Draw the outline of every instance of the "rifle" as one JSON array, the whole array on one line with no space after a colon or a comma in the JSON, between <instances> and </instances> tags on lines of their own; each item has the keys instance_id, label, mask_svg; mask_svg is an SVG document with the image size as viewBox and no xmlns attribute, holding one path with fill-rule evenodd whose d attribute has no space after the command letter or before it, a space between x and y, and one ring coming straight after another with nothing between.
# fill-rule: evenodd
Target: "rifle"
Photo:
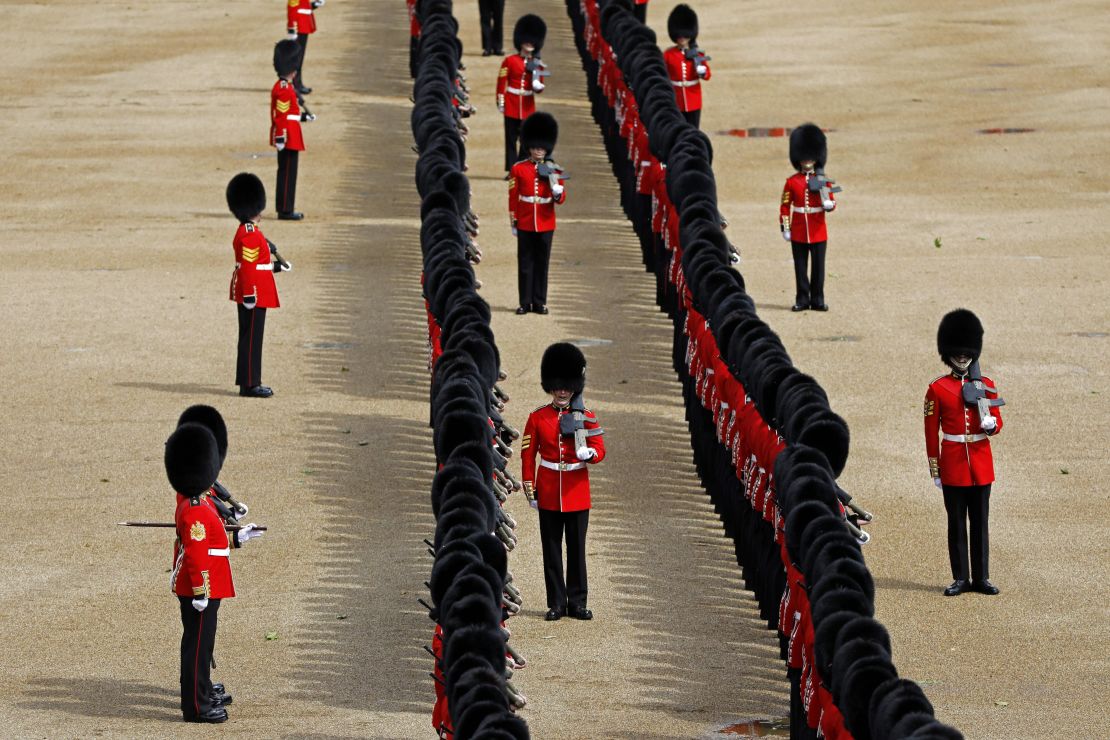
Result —
<instances>
[{"instance_id":1,"label":"rifle","mask_svg":"<svg viewBox=\"0 0 1110 740\"><path fill-rule=\"evenodd\" d=\"M275 272L279 272L283 270L288 271L292 271L292 265L281 256L276 245L271 241L267 239L268 246L271 254L276 261L275 266Z\"/></svg>"},{"instance_id":2,"label":"rifle","mask_svg":"<svg viewBox=\"0 0 1110 740\"><path fill-rule=\"evenodd\" d=\"M601 435L603 432L600 428L588 430L585 427L585 410L583 395L579 393L572 397L569 407L569 413L562 415L559 421L560 433L565 436L572 436L574 440L574 448L576 452L588 447L587 442L587 437Z\"/></svg>"},{"instance_id":3,"label":"rifle","mask_svg":"<svg viewBox=\"0 0 1110 740\"><path fill-rule=\"evenodd\" d=\"M830 200L830 193L838 193L843 190L833 179L829 178L825 175L824 170L819 168L807 178L807 186L810 192L819 193L823 203Z\"/></svg>"},{"instance_id":4,"label":"rifle","mask_svg":"<svg viewBox=\"0 0 1110 740\"><path fill-rule=\"evenodd\" d=\"M548 177L549 185L553 188L558 185L560 179L569 181L570 177L562 166L557 164L552 160L548 159L541 163L537 167L537 175L541 177Z\"/></svg>"},{"instance_id":5,"label":"rifle","mask_svg":"<svg viewBox=\"0 0 1110 740\"><path fill-rule=\"evenodd\" d=\"M697 45L692 43L684 52L685 58L695 64L695 66L704 66L713 57L707 56Z\"/></svg>"},{"instance_id":6,"label":"rifle","mask_svg":"<svg viewBox=\"0 0 1110 740\"><path fill-rule=\"evenodd\" d=\"M541 78L550 76L552 74L544 61L537 56L534 55L525 61L525 67L526 71L532 73L533 78Z\"/></svg>"},{"instance_id":7,"label":"rifle","mask_svg":"<svg viewBox=\"0 0 1110 740\"><path fill-rule=\"evenodd\" d=\"M176 528L176 524L172 522L127 521L117 523L118 526L138 527L149 528ZM225 524L224 531L231 532L236 532L248 525L232 524ZM269 529L265 526L255 526L253 531L266 531Z\"/></svg>"},{"instance_id":8,"label":"rifle","mask_svg":"<svg viewBox=\"0 0 1110 740\"><path fill-rule=\"evenodd\" d=\"M966 405L977 408L981 423L991 416L990 408L1005 405L1005 401L1001 398L989 399L986 395L988 391L997 393L996 389L985 385L983 381L979 362L977 358L968 369L968 382L963 385L962 390L963 399Z\"/></svg>"}]
</instances>

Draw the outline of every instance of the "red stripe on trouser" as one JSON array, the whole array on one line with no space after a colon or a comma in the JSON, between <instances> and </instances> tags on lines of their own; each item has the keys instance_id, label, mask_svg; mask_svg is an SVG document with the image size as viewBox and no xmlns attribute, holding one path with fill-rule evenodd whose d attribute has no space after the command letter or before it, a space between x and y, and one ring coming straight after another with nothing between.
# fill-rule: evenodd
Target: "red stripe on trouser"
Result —
<instances>
[{"instance_id":1,"label":"red stripe on trouser","mask_svg":"<svg viewBox=\"0 0 1110 740\"><path fill-rule=\"evenodd\" d=\"M198 698L198 693L199 677L198 673L199 667L199 653L203 630L203 623L204 611L199 612L199 626L196 646L194 656L194 704L197 714L200 715L200 710Z\"/></svg>"},{"instance_id":2,"label":"red stripe on trouser","mask_svg":"<svg viewBox=\"0 0 1110 740\"><path fill-rule=\"evenodd\" d=\"M290 164L289 161L289 154L286 157L286 165L284 169L285 176L283 185L282 206L285 210L284 212L288 212L291 211L288 201L288 193L289 171Z\"/></svg>"},{"instance_id":3,"label":"red stripe on trouser","mask_svg":"<svg viewBox=\"0 0 1110 740\"><path fill-rule=\"evenodd\" d=\"M252 388L255 384L252 379L253 361L253 334L255 314L253 310L257 310L257 303L256 308L251 310L251 323L248 353L248 359L247 386Z\"/></svg>"}]
</instances>

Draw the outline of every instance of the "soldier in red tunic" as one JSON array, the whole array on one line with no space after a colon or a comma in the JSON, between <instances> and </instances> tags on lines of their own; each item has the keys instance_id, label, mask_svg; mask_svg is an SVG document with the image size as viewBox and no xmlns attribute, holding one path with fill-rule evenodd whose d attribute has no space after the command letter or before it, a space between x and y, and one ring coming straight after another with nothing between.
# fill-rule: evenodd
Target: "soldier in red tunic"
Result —
<instances>
[{"instance_id":1,"label":"soldier in red tunic","mask_svg":"<svg viewBox=\"0 0 1110 740\"><path fill-rule=\"evenodd\" d=\"M302 96L311 93L312 89L304 84L302 71L305 52L309 35L317 31L314 10L325 4L325 0L287 0L287 25L288 39L297 43L299 52L297 57L295 85L298 94Z\"/></svg>"},{"instance_id":2,"label":"soldier in red tunic","mask_svg":"<svg viewBox=\"0 0 1110 740\"><path fill-rule=\"evenodd\" d=\"M565 203L566 197L563 169L551 159L558 133L557 121L550 114L539 112L529 117L522 127L521 136L522 150L530 155L513 165L510 171L508 205L513 235L517 237L519 307L515 313L522 315L531 311L541 314L548 314L547 301L548 271L553 234L556 226L555 205Z\"/></svg>"},{"instance_id":3,"label":"soldier in red tunic","mask_svg":"<svg viewBox=\"0 0 1110 740\"><path fill-rule=\"evenodd\" d=\"M315 116L306 110L302 111L294 83L297 77L296 67L299 50L297 43L290 40L283 40L276 44L274 52L274 66L279 78L271 90L271 119L270 144L277 149L278 168L275 202L279 220L300 220L304 218L303 214L295 210L295 202L299 152L305 149L300 122L315 120Z\"/></svg>"},{"instance_id":4,"label":"soldier in red tunic","mask_svg":"<svg viewBox=\"0 0 1110 740\"><path fill-rule=\"evenodd\" d=\"M539 60L539 53L543 46L546 34L546 24L539 16L528 14L519 18L514 28L513 41L518 53L504 58L500 69L496 85L497 108L504 115L505 147L505 170L509 171L513 165L524 153L523 148L518 152L517 145L523 123L535 110L535 95L541 93L545 86L541 78L547 69Z\"/></svg>"},{"instance_id":5,"label":"soldier in red tunic","mask_svg":"<svg viewBox=\"0 0 1110 740\"><path fill-rule=\"evenodd\" d=\"M822 186L827 155L827 141L824 132L813 123L806 123L791 131L789 150L791 162L797 172L786 180L780 203L780 227L783 238L791 244L796 284L796 298L791 310L796 312L810 309L827 312L824 294L825 264L827 237L825 214L837 208L832 188ZM807 280L807 264L811 261L812 276Z\"/></svg>"},{"instance_id":6,"label":"soldier in red tunic","mask_svg":"<svg viewBox=\"0 0 1110 740\"><path fill-rule=\"evenodd\" d=\"M687 5L681 3L672 10L667 23L669 36L676 45L667 49L663 55L669 78L674 89L678 106L686 120L697 128L700 124L700 116L702 105L701 81L711 79L711 70L708 64L708 58L697 49L696 41L699 30L697 13Z\"/></svg>"},{"instance_id":7,"label":"soldier in red tunic","mask_svg":"<svg viewBox=\"0 0 1110 740\"><path fill-rule=\"evenodd\" d=\"M1001 431L1002 419L997 407L1003 404L991 380L979 373L979 358L982 348L983 326L970 310L956 309L943 318L938 329L937 346L941 359L951 370L930 383L924 400L924 428L929 471L935 485L942 490L948 521L948 548L954 581L944 592L947 597L972 591L994 596L1000 590L989 581L989 547L988 522L991 485L995 478L989 437ZM967 525L970 523L970 575Z\"/></svg>"},{"instance_id":8,"label":"soldier in red tunic","mask_svg":"<svg viewBox=\"0 0 1110 740\"><path fill-rule=\"evenodd\" d=\"M229 558L230 548L261 534L251 524L229 541L224 523L209 497L220 470L220 458L216 439L208 428L198 423L186 423L179 426L166 442L164 459L168 480L177 493L175 524L178 540L171 578L171 591L178 597L183 631L181 646L180 683L183 718L188 722L221 723L229 718L225 707L231 700L229 695L215 691L209 678L221 599L235 597Z\"/></svg>"},{"instance_id":9,"label":"soldier in red tunic","mask_svg":"<svg viewBox=\"0 0 1110 740\"><path fill-rule=\"evenodd\" d=\"M524 492L534 509L538 508L548 610L544 619L554 621L567 614L576 619L592 620L592 613L587 607L586 536L591 505L587 464L596 464L605 458L605 447L596 415L584 407L581 398L585 382L586 360L580 349L568 343L557 343L548 347L541 360L541 385L552 397L552 401L530 413L523 433L521 447ZM562 564L564 530L566 535L567 564L565 581Z\"/></svg>"},{"instance_id":10,"label":"soldier in red tunic","mask_svg":"<svg viewBox=\"0 0 1110 740\"><path fill-rule=\"evenodd\" d=\"M229 208L240 224L233 241L233 249L236 263L230 284L229 299L237 303L239 332L235 382L239 387L241 396L266 398L273 395L272 389L261 384L261 362L266 313L267 308L280 308L274 273L291 269L291 265L276 256L276 248L262 233L258 224L265 206L265 191L260 179L251 173L239 173L228 184L226 195Z\"/></svg>"},{"instance_id":11,"label":"soldier in red tunic","mask_svg":"<svg viewBox=\"0 0 1110 740\"><path fill-rule=\"evenodd\" d=\"M634 0L633 15L641 24L646 24L646 16L648 0Z\"/></svg>"}]
</instances>

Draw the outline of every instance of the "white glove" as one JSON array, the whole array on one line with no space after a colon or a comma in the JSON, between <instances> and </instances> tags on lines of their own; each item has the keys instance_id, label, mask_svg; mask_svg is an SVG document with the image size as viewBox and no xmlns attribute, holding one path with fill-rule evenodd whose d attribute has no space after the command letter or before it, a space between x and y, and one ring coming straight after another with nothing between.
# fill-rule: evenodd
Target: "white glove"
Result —
<instances>
[{"instance_id":1,"label":"white glove","mask_svg":"<svg viewBox=\"0 0 1110 740\"><path fill-rule=\"evenodd\" d=\"M286 145L286 140L284 135L279 137L275 137L274 145L278 152L283 151Z\"/></svg>"},{"instance_id":2,"label":"white glove","mask_svg":"<svg viewBox=\"0 0 1110 740\"><path fill-rule=\"evenodd\" d=\"M516 226L515 225L511 227L511 232L514 237L518 236L518 230Z\"/></svg>"},{"instance_id":3,"label":"white glove","mask_svg":"<svg viewBox=\"0 0 1110 740\"><path fill-rule=\"evenodd\" d=\"M326 0L313 0L311 3L312 8L319 8L325 4Z\"/></svg>"},{"instance_id":4,"label":"white glove","mask_svg":"<svg viewBox=\"0 0 1110 740\"><path fill-rule=\"evenodd\" d=\"M784 230L782 233L783 239L788 242L792 241L791 240L791 234L790 230Z\"/></svg>"},{"instance_id":5,"label":"white glove","mask_svg":"<svg viewBox=\"0 0 1110 740\"><path fill-rule=\"evenodd\" d=\"M558 197L562 196L564 192L565 188L562 184L556 184L552 186L552 190L553 196Z\"/></svg>"},{"instance_id":6,"label":"white glove","mask_svg":"<svg viewBox=\"0 0 1110 740\"><path fill-rule=\"evenodd\" d=\"M992 432L996 429L997 425L997 421L993 416L989 416L981 421L981 427L984 432Z\"/></svg>"},{"instance_id":7,"label":"white glove","mask_svg":"<svg viewBox=\"0 0 1110 740\"><path fill-rule=\"evenodd\" d=\"M317 116L313 113L305 112L302 116L302 120L306 122L311 122L317 120Z\"/></svg>"},{"instance_id":8,"label":"white glove","mask_svg":"<svg viewBox=\"0 0 1110 740\"><path fill-rule=\"evenodd\" d=\"M244 544L252 539L256 539L262 536L265 532L254 529L257 525L254 523L249 523L241 528L236 534L237 541L240 545Z\"/></svg>"},{"instance_id":9,"label":"white glove","mask_svg":"<svg viewBox=\"0 0 1110 740\"><path fill-rule=\"evenodd\" d=\"M533 499L529 501L529 503L532 509L538 510L538 501L534 499Z\"/></svg>"},{"instance_id":10,"label":"white glove","mask_svg":"<svg viewBox=\"0 0 1110 740\"><path fill-rule=\"evenodd\" d=\"M247 309L254 309L257 302L257 298L256 294L251 296L244 296L242 305Z\"/></svg>"},{"instance_id":11,"label":"white glove","mask_svg":"<svg viewBox=\"0 0 1110 740\"><path fill-rule=\"evenodd\" d=\"M934 485L939 489L943 490L943 486L940 478L939 477L937 478L933 478Z\"/></svg>"},{"instance_id":12,"label":"white glove","mask_svg":"<svg viewBox=\"0 0 1110 740\"><path fill-rule=\"evenodd\" d=\"M696 65L695 70L699 77L704 77L708 70L707 66L703 65Z\"/></svg>"},{"instance_id":13,"label":"white glove","mask_svg":"<svg viewBox=\"0 0 1110 740\"><path fill-rule=\"evenodd\" d=\"M541 92L544 90L545 86L538 77L533 79L531 84L532 88L536 92Z\"/></svg>"},{"instance_id":14,"label":"white glove","mask_svg":"<svg viewBox=\"0 0 1110 740\"><path fill-rule=\"evenodd\" d=\"M504 114L505 110L505 106L503 104L499 104L501 105L498 105L498 112Z\"/></svg>"},{"instance_id":15,"label":"white glove","mask_svg":"<svg viewBox=\"0 0 1110 740\"><path fill-rule=\"evenodd\" d=\"M581 447L576 450L576 457L581 461L587 461L592 459L597 456L597 452L595 449L588 447Z\"/></svg>"},{"instance_id":16,"label":"white glove","mask_svg":"<svg viewBox=\"0 0 1110 740\"><path fill-rule=\"evenodd\" d=\"M298 36L298 32L294 29L289 29L287 33L287 40L297 40Z\"/></svg>"},{"instance_id":17,"label":"white glove","mask_svg":"<svg viewBox=\"0 0 1110 740\"><path fill-rule=\"evenodd\" d=\"M835 207L835 202L830 199L822 201L822 204L825 211L832 211Z\"/></svg>"},{"instance_id":18,"label":"white glove","mask_svg":"<svg viewBox=\"0 0 1110 740\"><path fill-rule=\"evenodd\" d=\"M193 598L192 603L193 608L199 612L203 612L207 606L210 599L206 596L202 598Z\"/></svg>"}]
</instances>

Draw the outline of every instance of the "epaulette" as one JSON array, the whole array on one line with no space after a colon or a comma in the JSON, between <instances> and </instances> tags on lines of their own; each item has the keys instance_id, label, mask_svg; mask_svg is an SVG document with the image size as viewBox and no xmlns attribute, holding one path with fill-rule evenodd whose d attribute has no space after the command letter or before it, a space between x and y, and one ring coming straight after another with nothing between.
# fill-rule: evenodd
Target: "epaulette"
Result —
<instances>
[{"instance_id":1,"label":"epaulette","mask_svg":"<svg viewBox=\"0 0 1110 740\"><path fill-rule=\"evenodd\" d=\"M201 496L195 496L190 499L191 506L201 506Z\"/></svg>"},{"instance_id":2,"label":"epaulette","mask_svg":"<svg viewBox=\"0 0 1110 740\"><path fill-rule=\"evenodd\" d=\"M247 234L248 233L253 233L257 230L257 226L254 224L249 222L245 224Z\"/></svg>"},{"instance_id":3,"label":"epaulette","mask_svg":"<svg viewBox=\"0 0 1110 740\"><path fill-rule=\"evenodd\" d=\"M289 82L283 78L282 78L278 81L280 82L280 86L283 90L289 86Z\"/></svg>"},{"instance_id":4,"label":"epaulette","mask_svg":"<svg viewBox=\"0 0 1110 740\"><path fill-rule=\"evenodd\" d=\"M938 376L931 381L929 383L930 386L937 382L938 380L942 379L951 375L951 373L948 373Z\"/></svg>"},{"instance_id":5,"label":"epaulette","mask_svg":"<svg viewBox=\"0 0 1110 740\"><path fill-rule=\"evenodd\" d=\"M549 402L542 405L534 409L532 413L538 412L539 411L545 408L546 407L551 406L553 405Z\"/></svg>"}]
</instances>

